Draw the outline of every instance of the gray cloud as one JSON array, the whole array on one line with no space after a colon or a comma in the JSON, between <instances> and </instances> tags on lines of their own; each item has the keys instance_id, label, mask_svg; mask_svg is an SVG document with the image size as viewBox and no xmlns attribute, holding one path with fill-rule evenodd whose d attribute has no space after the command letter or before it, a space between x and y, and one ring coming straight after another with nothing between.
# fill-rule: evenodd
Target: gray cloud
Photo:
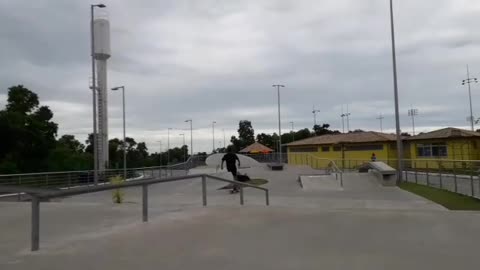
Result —
<instances>
[{"instance_id":1,"label":"gray cloud","mask_svg":"<svg viewBox=\"0 0 480 270\"><path fill-rule=\"evenodd\" d=\"M287 132L290 128L289 122L294 120L296 128L312 127L312 104L321 110L317 121L331 124L333 128L341 129L341 104L349 104L351 129L379 130L379 123L375 118L381 113L385 115L384 126L387 131L394 131L393 100L388 8L387 1L324 0L278 1L196 1L178 0L110 1L105 1L111 23L112 56L109 62L109 86L125 85L127 89L127 133L148 143L151 149L158 149L157 140L166 140L166 127L178 128L172 134L173 144L180 144L179 134L189 128L184 119L194 118L195 150L207 151L211 149L211 121L217 121L217 141L223 141L223 128L228 139L235 132L240 119L251 119L257 132L274 132L276 128L276 90L270 86L274 83L284 83L287 87L282 90L282 124ZM6 90L10 85L23 84L39 94L42 102L53 109L62 134L73 133L83 140L91 129L91 91L87 88L90 75L89 46L89 5L83 1L42 0L38 1L7 0L0 3L0 60L0 106L4 104ZM465 64L470 63L473 76L480 73L479 34L476 25L480 4L473 0L402 0L395 3L397 28L399 80L402 130L411 131L407 110L413 106L421 111L417 122L419 132L447 126L467 127L468 91L459 83L466 77ZM112 92L109 98L111 136L121 136L121 96ZM473 88L475 116L480 114L478 86Z\"/></svg>"}]
</instances>

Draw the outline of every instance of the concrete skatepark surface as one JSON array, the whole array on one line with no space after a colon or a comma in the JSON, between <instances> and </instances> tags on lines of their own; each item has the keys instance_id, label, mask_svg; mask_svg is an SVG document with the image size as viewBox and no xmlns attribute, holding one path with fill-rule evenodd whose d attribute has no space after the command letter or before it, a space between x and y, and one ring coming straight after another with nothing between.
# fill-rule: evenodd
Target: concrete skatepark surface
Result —
<instances>
[{"instance_id":1,"label":"concrete skatepark surface","mask_svg":"<svg viewBox=\"0 0 480 270\"><path fill-rule=\"evenodd\" d=\"M429 269L476 268L477 248L479 240L480 215L473 212L451 212L436 204L397 188L380 186L374 177L364 174L344 174L344 188L340 190L322 189L314 186L322 184L312 181L312 189L303 189L298 182L298 176L323 173L306 167L287 167L285 171L273 171L260 167L240 170L252 176L270 180L264 187L270 188L271 206L264 206L263 191L245 188L245 206L239 206L239 197L216 189L225 183L208 180L208 207L201 207L201 182L194 180L167 183L151 186L149 203L150 219L148 223L141 223L141 190L136 188L126 190L126 202L120 205L111 204L111 192L103 192L67 198L57 202L41 203L41 220L40 251L33 253L29 251L30 207L29 203L0 202L0 224L0 269L239 269ZM205 167L191 170L191 174L208 171L215 172L215 168ZM215 174L227 178L232 176L224 171Z\"/></svg>"}]
</instances>

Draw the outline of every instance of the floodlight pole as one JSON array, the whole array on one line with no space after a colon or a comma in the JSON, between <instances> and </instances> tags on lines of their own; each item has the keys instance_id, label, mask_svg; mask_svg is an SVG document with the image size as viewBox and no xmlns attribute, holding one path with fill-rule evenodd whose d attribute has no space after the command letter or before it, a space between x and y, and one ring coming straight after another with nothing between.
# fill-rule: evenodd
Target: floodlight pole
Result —
<instances>
[{"instance_id":1,"label":"floodlight pole","mask_svg":"<svg viewBox=\"0 0 480 270\"><path fill-rule=\"evenodd\" d=\"M393 4L393 0L390 0L390 17L391 31L392 53L393 75L394 92L395 110L396 133L397 149L397 183L400 183L402 180L402 171L403 173L402 164L403 148L401 134L399 112L398 87L397 76L396 54L395 41L395 32L394 21Z\"/></svg>"}]
</instances>

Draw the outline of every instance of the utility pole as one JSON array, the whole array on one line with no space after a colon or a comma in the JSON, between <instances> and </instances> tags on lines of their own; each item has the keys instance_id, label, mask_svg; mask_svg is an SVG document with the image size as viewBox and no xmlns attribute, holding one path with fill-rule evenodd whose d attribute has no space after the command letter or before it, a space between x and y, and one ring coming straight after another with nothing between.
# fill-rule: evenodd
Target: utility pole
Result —
<instances>
[{"instance_id":1,"label":"utility pole","mask_svg":"<svg viewBox=\"0 0 480 270\"><path fill-rule=\"evenodd\" d=\"M471 83L478 83L478 82L477 78L470 78L469 67L467 64L467 79L466 79L462 81L462 85L468 84L469 101L470 109L470 115L468 119L471 124L471 130L474 131L476 131L475 130L474 126L475 122L473 114L472 100L471 93Z\"/></svg>"},{"instance_id":2,"label":"utility pole","mask_svg":"<svg viewBox=\"0 0 480 270\"><path fill-rule=\"evenodd\" d=\"M190 145L191 151L191 156L193 159L193 125L192 121L193 123L192 119L187 119L189 120L185 120L185 122L190 122L190 126L191 136L190 135L191 143L191 147Z\"/></svg>"},{"instance_id":3,"label":"utility pole","mask_svg":"<svg viewBox=\"0 0 480 270\"><path fill-rule=\"evenodd\" d=\"M347 120L347 134L350 130L349 125L349 116L351 115L348 111L348 104L347 107L347 111L345 114L343 111L343 104L342 107L342 114L340 115L342 118L342 133L345 133L345 124L344 120L345 116Z\"/></svg>"},{"instance_id":4,"label":"utility pole","mask_svg":"<svg viewBox=\"0 0 480 270\"><path fill-rule=\"evenodd\" d=\"M277 84L279 85L272 85L272 87L276 87L277 88L278 104L278 119L279 137L279 152L278 150L279 156L279 163L282 163L282 157L281 140L281 123L280 106L280 87L286 87L283 85Z\"/></svg>"},{"instance_id":5,"label":"utility pole","mask_svg":"<svg viewBox=\"0 0 480 270\"><path fill-rule=\"evenodd\" d=\"M413 109L408 110L408 116L410 116L412 120L412 135L415 136L415 116L419 115L418 114L418 109L417 109L411 108Z\"/></svg>"},{"instance_id":6,"label":"utility pole","mask_svg":"<svg viewBox=\"0 0 480 270\"><path fill-rule=\"evenodd\" d=\"M159 166L162 166L162 152L161 154L162 150L162 141L160 140L156 142L159 142L160 147L159 150L159 164L160 162Z\"/></svg>"},{"instance_id":7,"label":"utility pole","mask_svg":"<svg viewBox=\"0 0 480 270\"><path fill-rule=\"evenodd\" d=\"M350 131L349 118L349 116L352 114L349 112L349 108L347 103L347 110L346 114L347 122L347 133L351 132Z\"/></svg>"},{"instance_id":8,"label":"utility pole","mask_svg":"<svg viewBox=\"0 0 480 270\"><path fill-rule=\"evenodd\" d=\"M212 124L212 143L213 141L212 148L213 146L212 150L212 153L216 152L215 151L215 127L216 121L213 121Z\"/></svg>"},{"instance_id":9,"label":"utility pole","mask_svg":"<svg viewBox=\"0 0 480 270\"><path fill-rule=\"evenodd\" d=\"M223 133L223 147L225 151L226 149L226 142L225 133L225 129L222 129Z\"/></svg>"},{"instance_id":10,"label":"utility pole","mask_svg":"<svg viewBox=\"0 0 480 270\"><path fill-rule=\"evenodd\" d=\"M172 130L172 128L168 128L167 131L167 165L169 164L170 160L170 130Z\"/></svg>"},{"instance_id":11,"label":"utility pole","mask_svg":"<svg viewBox=\"0 0 480 270\"><path fill-rule=\"evenodd\" d=\"M124 180L128 179L127 178L127 169L126 155L127 157L126 148L126 125L125 106L125 87L123 86L118 86L120 87L115 87L110 90L116 91L120 89L122 89L122 94L123 114L123 160L124 176Z\"/></svg>"},{"instance_id":12,"label":"utility pole","mask_svg":"<svg viewBox=\"0 0 480 270\"><path fill-rule=\"evenodd\" d=\"M294 127L294 123L292 120L290 123L292 127L291 132L292 130L292 141L295 141L295 134Z\"/></svg>"},{"instance_id":13,"label":"utility pole","mask_svg":"<svg viewBox=\"0 0 480 270\"><path fill-rule=\"evenodd\" d=\"M395 112L396 131L397 151L397 182L400 183L403 177L402 173L403 171L402 167L403 149L400 125L399 108L398 91L397 72L396 58L395 37L394 19L393 4L393 0L390 0L390 18L391 30L392 52L393 78L394 90Z\"/></svg>"},{"instance_id":14,"label":"utility pole","mask_svg":"<svg viewBox=\"0 0 480 270\"><path fill-rule=\"evenodd\" d=\"M380 129L383 134L383 121L384 117L381 113L379 116L380 117L375 118L378 119L380 122Z\"/></svg>"}]
</instances>

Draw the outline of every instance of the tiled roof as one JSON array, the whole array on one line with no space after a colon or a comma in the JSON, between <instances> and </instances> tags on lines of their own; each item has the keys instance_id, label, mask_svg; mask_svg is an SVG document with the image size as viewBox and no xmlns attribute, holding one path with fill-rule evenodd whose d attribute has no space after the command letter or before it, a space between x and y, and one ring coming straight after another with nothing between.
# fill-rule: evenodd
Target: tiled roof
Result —
<instances>
[{"instance_id":1,"label":"tiled roof","mask_svg":"<svg viewBox=\"0 0 480 270\"><path fill-rule=\"evenodd\" d=\"M258 153L269 152L273 152L273 150L258 142L256 142L239 151L241 153Z\"/></svg>"},{"instance_id":2,"label":"tiled roof","mask_svg":"<svg viewBox=\"0 0 480 270\"><path fill-rule=\"evenodd\" d=\"M433 139L454 138L476 137L480 138L480 133L462 129L454 128L448 127L450 128L446 128L426 133L421 134L411 137L408 138L408 140L416 140Z\"/></svg>"},{"instance_id":3,"label":"tiled roof","mask_svg":"<svg viewBox=\"0 0 480 270\"><path fill-rule=\"evenodd\" d=\"M287 144L287 146L293 146L316 145L321 145L347 143L356 143L373 142L377 142L396 141L396 135L370 131L366 132L362 132L339 134L329 135L325 135L313 137L298 141Z\"/></svg>"}]
</instances>

